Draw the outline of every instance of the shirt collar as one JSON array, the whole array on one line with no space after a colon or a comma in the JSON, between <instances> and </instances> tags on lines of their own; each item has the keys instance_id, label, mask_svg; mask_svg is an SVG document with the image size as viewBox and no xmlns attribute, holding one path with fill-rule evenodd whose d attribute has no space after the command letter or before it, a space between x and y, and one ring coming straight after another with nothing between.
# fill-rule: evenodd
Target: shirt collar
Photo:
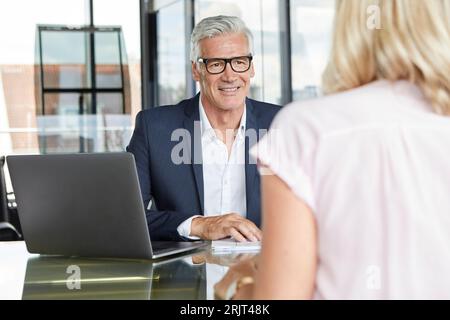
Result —
<instances>
[{"instance_id":1,"label":"shirt collar","mask_svg":"<svg viewBox=\"0 0 450 320\"><path fill-rule=\"evenodd\" d=\"M205 111L202 103L202 99L201 94L199 100L199 104L200 124L202 137L216 137L215 131L213 129L210 123ZM245 137L246 119L246 105L244 105L244 111L240 121L239 128L241 130L238 130L237 137L240 138Z\"/></svg>"}]
</instances>

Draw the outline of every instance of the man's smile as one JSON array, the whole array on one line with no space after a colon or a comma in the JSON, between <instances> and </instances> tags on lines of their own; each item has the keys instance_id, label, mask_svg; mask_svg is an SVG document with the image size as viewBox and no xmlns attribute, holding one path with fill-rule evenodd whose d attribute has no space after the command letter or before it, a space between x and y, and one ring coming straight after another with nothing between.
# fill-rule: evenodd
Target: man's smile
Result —
<instances>
[{"instance_id":1,"label":"man's smile","mask_svg":"<svg viewBox=\"0 0 450 320\"><path fill-rule=\"evenodd\" d=\"M218 87L219 91L226 93L234 93L238 91L241 87L242 86L229 86L225 87Z\"/></svg>"}]
</instances>

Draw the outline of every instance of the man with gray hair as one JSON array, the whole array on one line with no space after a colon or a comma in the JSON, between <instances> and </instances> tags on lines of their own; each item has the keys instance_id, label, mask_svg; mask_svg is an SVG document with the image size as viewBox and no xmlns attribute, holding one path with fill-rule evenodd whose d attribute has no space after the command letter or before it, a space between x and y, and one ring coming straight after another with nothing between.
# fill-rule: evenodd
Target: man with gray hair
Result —
<instances>
[{"instance_id":1,"label":"man with gray hair","mask_svg":"<svg viewBox=\"0 0 450 320\"><path fill-rule=\"evenodd\" d=\"M251 80L255 73L252 61L252 34L241 19L231 16L216 16L203 19L194 28L191 38L191 58L193 79L199 82L200 88L199 94L174 106L148 109L137 114L135 129L127 151L134 154L136 162L144 204L147 209L147 220L152 240L191 240L200 239L213 240L232 237L238 241L256 241L262 239L259 227L261 222L260 181L255 164L249 161L248 150L260 137L258 132L269 128L271 122L280 107L247 98ZM150 208L153 202L156 208Z\"/></svg>"}]
</instances>

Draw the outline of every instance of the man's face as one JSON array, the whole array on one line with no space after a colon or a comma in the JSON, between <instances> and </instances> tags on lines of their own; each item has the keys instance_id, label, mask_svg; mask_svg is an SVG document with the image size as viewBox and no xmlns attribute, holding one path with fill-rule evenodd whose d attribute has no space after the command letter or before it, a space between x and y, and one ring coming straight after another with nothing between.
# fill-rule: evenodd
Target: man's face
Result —
<instances>
[{"instance_id":1,"label":"man's face","mask_svg":"<svg viewBox=\"0 0 450 320\"><path fill-rule=\"evenodd\" d=\"M244 106L245 102L245 98L248 94L250 87L250 80L254 75L253 63L249 70L242 73L238 73L232 70L231 65L228 63L223 73L217 74L212 74L208 73L204 64L197 62L199 68L198 70L195 63L192 64L193 79L199 82L203 99L202 103L212 108L218 108L225 111L230 110L237 109ZM239 33L235 34L224 35L211 38L207 38L200 41L200 56L205 59L218 58L232 58L250 55L246 35Z\"/></svg>"}]
</instances>

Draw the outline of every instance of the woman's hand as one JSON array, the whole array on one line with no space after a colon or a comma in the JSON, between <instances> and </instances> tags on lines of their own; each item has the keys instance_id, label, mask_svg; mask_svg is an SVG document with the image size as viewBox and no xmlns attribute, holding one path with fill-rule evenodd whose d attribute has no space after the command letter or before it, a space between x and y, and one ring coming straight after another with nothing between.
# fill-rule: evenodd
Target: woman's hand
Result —
<instances>
[{"instance_id":1,"label":"woman's hand","mask_svg":"<svg viewBox=\"0 0 450 320\"><path fill-rule=\"evenodd\" d=\"M240 300L251 299L253 294L254 278L257 268L257 260L258 256L255 256L241 261L229 267L229 270L222 279L214 285L215 295L216 299L226 300L233 299Z\"/></svg>"}]
</instances>

